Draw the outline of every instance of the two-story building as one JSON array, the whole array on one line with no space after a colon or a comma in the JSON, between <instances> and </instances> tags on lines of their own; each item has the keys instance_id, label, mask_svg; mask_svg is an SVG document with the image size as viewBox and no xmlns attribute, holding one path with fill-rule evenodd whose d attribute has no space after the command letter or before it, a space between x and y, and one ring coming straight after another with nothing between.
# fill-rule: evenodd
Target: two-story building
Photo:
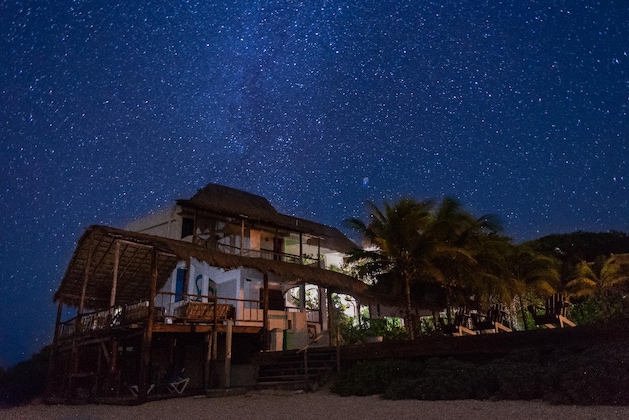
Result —
<instances>
[{"instance_id":1,"label":"two-story building","mask_svg":"<svg viewBox=\"0 0 629 420\"><path fill-rule=\"evenodd\" d=\"M300 348L314 341L327 346L335 336L329 334L333 316L331 291L359 297L367 292L365 284L340 272L344 257L355 245L337 229L299 218L278 213L265 198L224 186L209 184L190 199L178 200L174 206L131 222L124 230L92 225L81 237L55 297L58 309L50 373L50 393L62 398L117 397L131 393L144 400L151 392L178 392L183 388L203 390L215 386L237 385L246 374L251 357L260 351ZM177 378L186 378L178 388Z\"/></svg>"}]
</instances>

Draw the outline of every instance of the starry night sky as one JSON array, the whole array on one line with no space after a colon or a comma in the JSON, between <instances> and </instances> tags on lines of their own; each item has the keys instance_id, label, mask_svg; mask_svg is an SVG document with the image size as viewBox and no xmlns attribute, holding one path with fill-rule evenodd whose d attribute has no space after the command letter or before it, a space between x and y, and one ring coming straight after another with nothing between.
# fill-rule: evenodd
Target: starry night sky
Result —
<instances>
[{"instance_id":1,"label":"starry night sky","mask_svg":"<svg viewBox=\"0 0 629 420\"><path fill-rule=\"evenodd\" d=\"M365 216L364 200L392 202L407 194L419 199L457 196L473 214L496 213L502 218L506 234L518 241L578 230L594 231L629 230L629 177L625 169L629 156L629 4L626 0L576 1L340 1L28 1L0 0L0 210L3 222L0 227L0 366L13 365L51 341L56 308L51 301L79 237L89 224L122 226L129 220L193 194L208 182L225 184L265 196L280 211L342 228L344 218Z\"/></svg>"}]
</instances>

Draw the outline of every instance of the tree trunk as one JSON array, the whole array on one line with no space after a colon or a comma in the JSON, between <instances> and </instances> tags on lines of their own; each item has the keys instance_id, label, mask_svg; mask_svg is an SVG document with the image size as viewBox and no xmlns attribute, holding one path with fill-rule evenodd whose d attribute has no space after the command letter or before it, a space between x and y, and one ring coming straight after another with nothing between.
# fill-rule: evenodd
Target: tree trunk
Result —
<instances>
[{"instance_id":1,"label":"tree trunk","mask_svg":"<svg viewBox=\"0 0 629 420\"><path fill-rule=\"evenodd\" d=\"M405 283L406 305L406 313L408 325L409 340L414 340L415 338L414 324L412 314L412 308L410 288L410 279L405 275Z\"/></svg>"},{"instance_id":2,"label":"tree trunk","mask_svg":"<svg viewBox=\"0 0 629 420\"><path fill-rule=\"evenodd\" d=\"M526 318L526 315L521 294L518 294L518 298L520 306L520 310L523 322L523 327L526 332L528 329Z\"/></svg>"}]
</instances>

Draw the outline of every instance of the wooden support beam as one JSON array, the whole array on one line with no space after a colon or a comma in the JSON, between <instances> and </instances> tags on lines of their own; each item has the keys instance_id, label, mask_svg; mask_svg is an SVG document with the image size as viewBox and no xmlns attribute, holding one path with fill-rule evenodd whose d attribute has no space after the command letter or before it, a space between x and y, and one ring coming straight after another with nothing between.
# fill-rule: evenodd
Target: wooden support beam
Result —
<instances>
[{"instance_id":1,"label":"wooden support beam","mask_svg":"<svg viewBox=\"0 0 629 420\"><path fill-rule=\"evenodd\" d=\"M113 307L115 304L117 285L118 279L119 264L120 254L120 242L116 241L114 252L114 263L112 280L112 284L110 296L110 307Z\"/></svg>"},{"instance_id":2,"label":"wooden support beam","mask_svg":"<svg viewBox=\"0 0 629 420\"><path fill-rule=\"evenodd\" d=\"M150 367L150 362L152 347L152 337L155 314L155 308L154 301L156 293L156 287L158 274L156 266L157 264L157 257L156 252L153 248L151 255L151 267L152 273L150 283L150 295L148 303L148 315L144 331L141 351L140 372L138 398L140 402L145 402L147 398L149 387L148 378Z\"/></svg>"},{"instance_id":3,"label":"wooden support beam","mask_svg":"<svg viewBox=\"0 0 629 420\"><path fill-rule=\"evenodd\" d=\"M207 343L206 356L205 364L204 369L204 374L203 383L205 389L209 389L211 384L212 360L212 348L213 334L210 332L205 335L205 339Z\"/></svg>"},{"instance_id":4,"label":"wooden support beam","mask_svg":"<svg viewBox=\"0 0 629 420\"><path fill-rule=\"evenodd\" d=\"M241 220L241 230L240 249L240 254L242 257L243 253L244 246L245 230L245 222L244 218L242 219Z\"/></svg>"},{"instance_id":5,"label":"wooden support beam","mask_svg":"<svg viewBox=\"0 0 629 420\"><path fill-rule=\"evenodd\" d=\"M322 268L321 265L321 259L320 261L321 255L321 239L319 236L317 239L317 264L318 268Z\"/></svg>"},{"instance_id":6,"label":"wooden support beam","mask_svg":"<svg viewBox=\"0 0 629 420\"><path fill-rule=\"evenodd\" d=\"M324 308L327 308L327 300L323 299L324 293L326 293L324 288L320 286L319 285L317 289L318 295L318 300L319 304L318 311L318 319L321 331L325 330L324 329Z\"/></svg>"},{"instance_id":7,"label":"wooden support beam","mask_svg":"<svg viewBox=\"0 0 629 420\"><path fill-rule=\"evenodd\" d=\"M306 310L306 286L305 282L299 285L299 308L300 312L305 312Z\"/></svg>"},{"instance_id":8,"label":"wooden support beam","mask_svg":"<svg viewBox=\"0 0 629 420\"><path fill-rule=\"evenodd\" d=\"M232 347L233 325L233 320L230 319L226 321L227 330L226 331L225 355L224 360L224 387L228 389L231 385L231 369Z\"/></svg>"},{"instance_id":9,"label":"wooden support beam","mask_svg":"<svg viewBox=\"0 0 629 420\"><path fill-rule=\"evenodd\" d=\"M263 275L263 326L262 330L263 336L263 349L268 351L270 347L269 330L269 313L268 315L269 307L269 287L268 274L265 272Z\"/></svg>"},{"instance_id":10,"label":"wooden support beam","mask_svg":"<svg viewBox=\"0 0 629 420\"><path fill-rule=\"evenodd\" d=\"M327 299L328 319L329 346L333 346L337 343L336 334L336 323L334 309L334 304L332 298L332 293L333 293L332 289L328 288L327 292L326 301Z\"/></svg>"},{"instance_id":11,"label":"wooden support beam","mask_svg":"<svg viewBox=\"0 0 629 420\"><path fill-rule=\"evenodd\" d=\"M118 337L112 337L110 343L109 371L108 372L108 390L118 392L118 385L117 381L118 369L117 363L118 359Z\"/></svg>"},{"instance_id":12,"label":"wooden support beam","mask_svg":"<svg viewBox=\"0 0 629 420\"><path fill-rule=\"evenodd\" d=\"M84 271L84 275L79 304L78 310L77 325L77 331L80 327L80 323L81 315L84 309L85 298L89 277L93 251L95 239L94 238L94 231L92 231L90 235L90 243L89 250L85 267Z\"/></svg>"}]
</instances>

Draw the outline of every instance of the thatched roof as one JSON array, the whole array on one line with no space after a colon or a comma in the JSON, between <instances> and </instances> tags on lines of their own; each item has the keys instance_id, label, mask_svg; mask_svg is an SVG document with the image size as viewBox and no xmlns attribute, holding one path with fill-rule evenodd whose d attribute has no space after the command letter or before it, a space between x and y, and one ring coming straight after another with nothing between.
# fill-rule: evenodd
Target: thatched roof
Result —
<instances>
[{"instance_id":1,"label":"thatched roof","mask_svg":"<svg viewBox=\"0 0 629 420\"><path fill-rule=\"evenodd\" d=\"M338 229L311 221L292 216L279 213L269 202L266 198L247 192L217 184L210 183L200 190L192 198L177 200L177 204L185 208L197 209L229 217L243 217L251 221L294 232L299 232L320 238L322 247L347 253L357 246L338 230Z\"/></svg>"},{"instance_id":2,"label":"thatched roof","mask_svg":"<svg viewBox=\"0 0 629 420\"><path fill-rule=\"evenodd\" d=\"M336 272L313 267L259 258L253 258L226 254L187 242L102 226L90 226L80 239L60 286L55 295L55 301L62 300L65 305L79 306L84 281L87 271L88 279L85 295L84 308L98 309L108 307L111 293L116 247L119 242L119 262L116 301L119 305L147 298L150 294L150 287L152 256L155 251L157 272L157 290L163 286L179 261L186 261L191 258L206 262L211 266L222 268L227 270L242 267L250 268L279 277L281 281L287 284L298 284L305 283L314 284L359 297L366 296L367 285L352 277Z\"/></svg>"}]
</instances>

